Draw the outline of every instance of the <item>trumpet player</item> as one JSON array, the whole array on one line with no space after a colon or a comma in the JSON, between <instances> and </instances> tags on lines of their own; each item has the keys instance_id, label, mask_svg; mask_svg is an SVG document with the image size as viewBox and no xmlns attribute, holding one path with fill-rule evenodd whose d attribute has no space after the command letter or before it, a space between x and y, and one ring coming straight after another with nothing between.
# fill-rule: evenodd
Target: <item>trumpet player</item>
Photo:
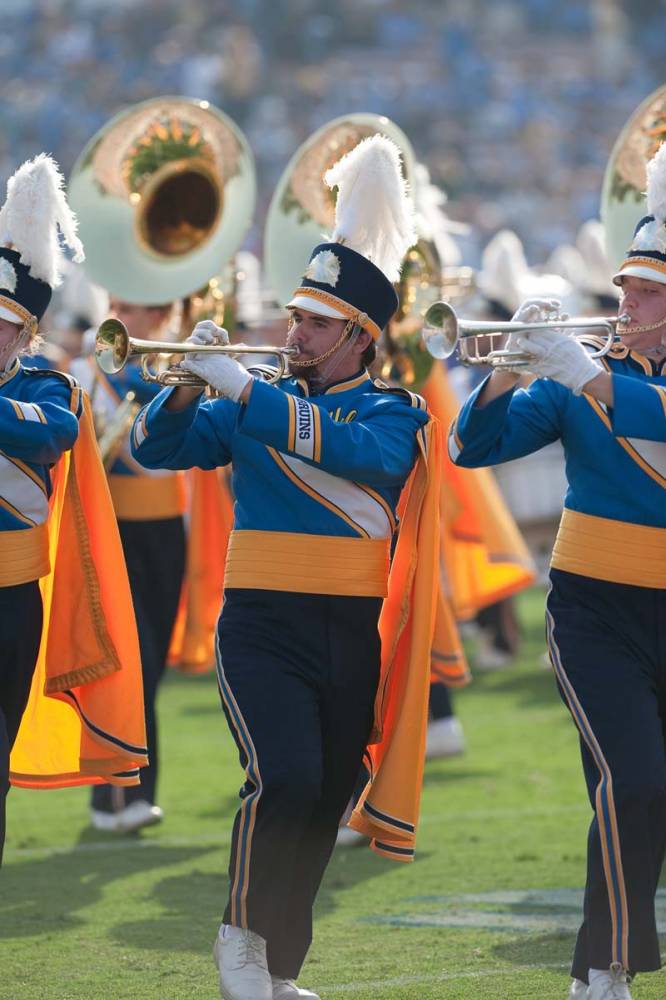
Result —
<instances>
[{"instance_id":1,"label":"trumpet player","mask_svg":"<svg viewBox=\"0 0 666 1000\"><path fill-rule=\"evenodd\" d=\"M631 975L661 967L654 902L666 846L666 632L666 144L648 164L647 216L638 223L633 242L614 280L621 290L619 341L602 361L591 359L588 345L556 329L512 334L536 379L527 389L515 389L518 375L497 370L470 396L450 431L450 456L461 466L489 465L523 456L560 437L566 453L568 486L560 528L553 551L546 614L549 653L559 689L579 732L584 774L594 815L589 832L584 912L573 958L570 1000L629 1000ZM527 324L558 315L555 301L524 303L515 318Z\"/></svg>"},{"instance_id":2,"label":"trumpet player","mask_svg":"<svg viewBox=\"0 0 666 1000\"><path fill-rule=\"evenodd\" d=\"M435 471L428 477L420 446L424 432L437 454L434 427L420 397L373 382L367 371L379 334L399 304L392 284L413 234L397 148L387 138L375 136L356 147L325 176L339 190L333 239L316 247L291 303L287 344L300 349L289 376L272 386L253 376L225 352L194 354L181 365L204 380L199 387L170 388L139 414L132 434L135 458L152 468L214 467L232 462L236 500L235 523L228 550L224 602L218 629L218 680L224 711L246 773L234 827L230 861L230 892L214 951L225 1000L317 1000L316 994L295 984L312 938L312 906L373 729L373 710L380 674L379 616L388 586L388 559L398 498L413 466L415 479L391 571L402 565L400 544L410 544L423 484L434 513L439 480ZM410 635L423 641L421 652L410 661L406 691L417 685L419 712L399 749L400 781L392 782L387 771L392 755L389 745L381 766L388 792L412 793L419 784L425 735L430 643L436 579L436 524L419 556L433 598L410 610ZM367 824L376 821L374 849L398 860L412 858L415 814L395 805L370 806L371 789L366 800ZM203 402L200 389L205 381L222 397ZM198 332L193 345L213 339ZM411 613L426 615L418 627ZM418 522L427 532L430 518Z\"/></svg>"}]
</instances>

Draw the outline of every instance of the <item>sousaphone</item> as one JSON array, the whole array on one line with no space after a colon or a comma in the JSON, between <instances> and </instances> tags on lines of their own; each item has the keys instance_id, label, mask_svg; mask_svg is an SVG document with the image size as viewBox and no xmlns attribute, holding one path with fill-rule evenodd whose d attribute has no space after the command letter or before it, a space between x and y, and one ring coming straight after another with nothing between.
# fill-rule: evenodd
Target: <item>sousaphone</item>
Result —
<instances>
[{"instance_id":1,"label":"sousaphone","mask_svg":"<svg viewBox=\"0 0 666 1000\"><path fill-rule=\"evenodd\" d=\"M414 156L411 145L403 131L387 117L371 113L354 113L334 119L320 128L301 145L283 172L270 203L265 229L264 248L264 262L268 278L278 301L282 305L289 301L306 268L312 249L333 231L335 219L335 192L330 190L323 181L324 174L344 155L366 138L379 133L393 140L402 153L402 170L411 190L413 182Z\"/></svg>"},{"instance_id":2,"label":"sousaphone","mask_svg":"<svg viewBox=\"0 0 666 1000\"><path fill-rule=\"evenodd\" d=\"M69 202L79 218L80 235L86 250L86 270L91 280L108 290L112 295L137 305L160 305L192 294L220 275L241 244L253 217L256 195L254 160L247 141L232 120L208 102L181 97L160 97L140 103L119 113L92 138L74 165L69 184Z\"/></svg>"},{"instance_id":3,"label":"sousaphone","mask_svg":"<svg viewBox=\"0 0 666 1000\"><path fill-rule=\"evenodd\" d=\"M607 254L612 273L618 269L632 241L636 225L647 212L645 200L646 182L646 165L666 139L666 84L652 93L633 113L617 139L611 154L604 177L601 200L601 217L604 227Z\"/></svg>"}]
</instances>

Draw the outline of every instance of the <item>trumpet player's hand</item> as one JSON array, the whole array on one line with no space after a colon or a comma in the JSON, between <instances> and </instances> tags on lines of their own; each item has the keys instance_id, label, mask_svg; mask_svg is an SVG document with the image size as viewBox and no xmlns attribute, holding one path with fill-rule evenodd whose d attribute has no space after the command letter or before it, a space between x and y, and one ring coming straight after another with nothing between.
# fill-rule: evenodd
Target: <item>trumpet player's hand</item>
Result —
<instances>
[{"instance_id":1,"label":"trumpet player's hand","mask_svg":"<svg viewBox=\"0 0 666 1000\"><path fill-rule=\"evenodd\" d=\"M491 377L478 397L476 405L482 407L487 405L502 394L516 388L522 376L532 372L533 368L522 363L515 367L508 363L502 363L501 367L494 368ZM523 301L512 317L512 322L526 324L550 321L556 317L562 319L567 318L559 312L561 303L558 299L530 298ZM508 334L499 349L517 354L524 353L519 344L519 339L527 334L517 330Z\"/></svg>"},{"instance_id":2,"label":"trumpet player's hand","mask_svg":"<svg viewBox=\"0 0 666 1000\"><path fill-rule=\"evenodd\" d=\"M581 342L563 330L553 329L547 330L532 330L518 335L518 349L531 357L526 369L540 378L550 378L569 388L576 395L580 395L588 383L604 372L602 365L592 358ZM560 315L558 319L565 318Z\"/></svg>"},{"instance_id":3,"label":"trumpet player's hand","mask_svg":"<svg viewBox=\"0 0 666 1000\"><path fill-rule=\"evenodd\" d=\"M181 363L181 368L194 373L210 385L222 396L237 402L241 401L247 402L253 381L253 377L248 372L236 359L227 354L199 354L195 353L186 357Z\"/></svg>"},{"instance_id":4,"label":"trumpet player's hand","mask_svg":"<svg viewBox=\"0 0 666 1000\"><path fill-rule=\"evenodd\" d=\"M511 321L515 323L530 324L548 322L558 319L567 319L565 315L560 313L561 302L556 299L530 298L523 301L514 314ZM504 345L504 350L520 353L519 338L524 335L518 330L509 334ZM512 372L518 375L524 375L527 370L524 365L512 369L507 365L501 369L506 372Z\"/></svg>"},{"instance_id":5,"label":"trumpet player's hand","mask_svg":"<svg viewBox=\"0 0 666 1000\"><path fill-rule=\"evenodd\" d=\"M191 334L186 343L198 346L208 346L216 344L227 345L229 342L229 336L227 331L222 327L218 326L211 320L205 320L196 324Z\"/></svg>"}]
</instances>

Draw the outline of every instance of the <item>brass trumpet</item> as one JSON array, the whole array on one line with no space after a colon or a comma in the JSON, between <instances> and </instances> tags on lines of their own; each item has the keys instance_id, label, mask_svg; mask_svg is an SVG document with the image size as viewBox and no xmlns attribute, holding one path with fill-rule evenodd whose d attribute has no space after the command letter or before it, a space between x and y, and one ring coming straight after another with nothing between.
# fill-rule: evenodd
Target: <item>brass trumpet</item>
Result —
<instances>
[{"instance_id":1,"label":"brass trumpet","mask_svg":"<svg viewBox=\"0 0 666 1000\"><path fill-rule=\"evenodd\" d=\"M531 360L528 354L515 350L493 349L493 338L502 337L506 334L538 330L573 329L604 329L607 339L600 349L590 354L592 358L604 357L610 350L616 338L617 327L629 324L630 319L626 314L618 317L588 317L527 323L518 322L474 321L460 319L450 304L440 301L430 306L425 313L422 334L425 347L432 356L438 359L448 359L458 349L460 362L468 366L487 364L495 368L528 368ZM485 337L489 339L491 350L481 355L478 338Z\"/></svg>"},{"instance_id":2,"label":"brass trumpet","mask_svg":"<svg viewBox=\"0 0 666 1000\"><path fill-rule=\"evenodd\" d=\"M106 374L114 374L120 371L132 357L141 357L141 373L145 381L157 383L164 386L207 386L206 382L191 372L172 366L161 372L150 371L149 358L161 355L212 353L238 355L252 354L273 355L277 358L277 371L266 380L271 383L279 381L286 373L289 358L297 355L300 351L295 347L283 347L248 345L242 343L230 344L196 345L189 343L144 340L130 337L124 323L114 318L104 320L98 329L95 346L95 358L100 367Z\"/></svg>"}]
</instances>

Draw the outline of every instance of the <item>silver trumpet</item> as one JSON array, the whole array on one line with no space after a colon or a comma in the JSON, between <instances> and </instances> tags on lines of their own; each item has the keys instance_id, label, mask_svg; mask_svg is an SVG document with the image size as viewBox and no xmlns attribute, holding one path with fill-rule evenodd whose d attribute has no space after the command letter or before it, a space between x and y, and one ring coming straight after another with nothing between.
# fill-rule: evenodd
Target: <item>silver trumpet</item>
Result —
<instances>
[{"instance_id":1,"label":"silver trumpet","mask_svg":"<svg viewBox=\"0 0 666 1000\"><path fill-rule=\"evenodd\" d=\"M495 338L503 338L506 334L536 330L575 329L604 329L607 339L602 347L589 356L593 358L603 357L611 350L617 335L617 327L629 325L630 317L625 314L618 317L580 317L564 320L551 320L532 323L465 320L458 317L452 306L446 302L440 301L431 305L425 313L422 336L425 347L432 356L442 360L451 357L457 349L460 362L469 366L487 364L495 369L529 367L531 357L523 352L494 347ZM483 348L491 348L482 354L480 337L487 338Z\"/></svg>"}]
</instances>

